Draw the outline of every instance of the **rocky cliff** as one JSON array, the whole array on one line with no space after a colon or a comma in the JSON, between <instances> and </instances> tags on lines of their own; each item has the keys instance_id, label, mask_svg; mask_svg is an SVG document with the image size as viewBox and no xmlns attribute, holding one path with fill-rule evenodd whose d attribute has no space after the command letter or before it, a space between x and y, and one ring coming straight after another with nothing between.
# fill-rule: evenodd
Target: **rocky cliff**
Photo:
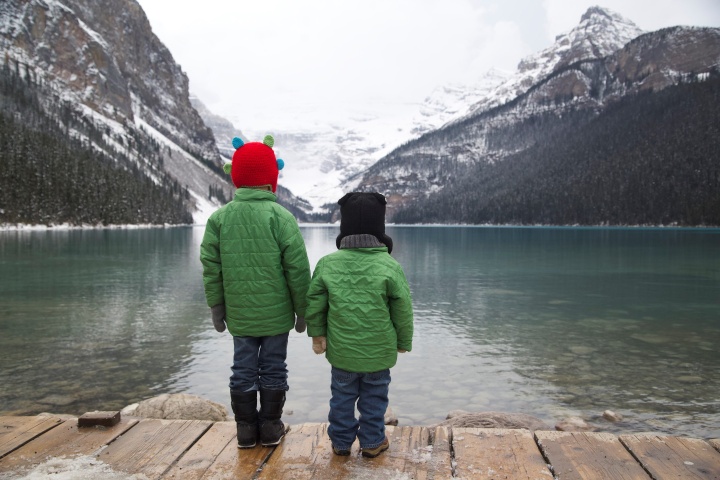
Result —
<instances>
[{"instance_id":1,"label":"rocky cliff","mask_svg":"<svg viewBox=\"0 0 720 480\"><path fill-rule=\"evenodd\" d=\"M162 167L177 181L188 188L196 221L203 221L207 214L219 204L218 199L208 199L208 190L212 186L230 196L233 189L220 169L221 161L212 130L206 125L190 102L188 77L177 64L168 50L155 35L141 7L133 0L94 1L90 0L4 0L0 5L0 58L7 65L51 91L59 98L76 108L91 121L106 128L107 137L116 148L135 160L140 168L144 168L142 156L131 139L138 134L161 145Z\"/></svg>"}]
</instances>

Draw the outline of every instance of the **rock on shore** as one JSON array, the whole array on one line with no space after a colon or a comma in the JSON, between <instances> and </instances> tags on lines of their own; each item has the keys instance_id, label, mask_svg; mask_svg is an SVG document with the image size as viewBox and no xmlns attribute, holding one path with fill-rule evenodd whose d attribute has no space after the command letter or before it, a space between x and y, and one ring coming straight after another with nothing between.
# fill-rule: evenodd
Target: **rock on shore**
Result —
<instances>
[{"instance_id":1,"label":"rock on shore","mask_svg":"<svg viewBox=\"0 0 720 480\"><path fill-rule=\"evenodd\" d=\"M163 394L125 407L121 412L123 416L139 417L146 418L200 420L219 421L228 421L228 411L224 405L193 395L180 393L178 394Z\"/></svg>"},{"instance_id":2,"label":"rock on shore","mask_svg":"<svg viewBox=\"0 0 720 480\"><path fill-rule=\"evenodd\" d=\"M525 429L533 431L536 430L552 430L552 427L536 417L520 413L486 412L473 413L462 411L451 411L446 420L438 424L438 426L466 427L475 428Z\"/></svg>"}]
</instances>

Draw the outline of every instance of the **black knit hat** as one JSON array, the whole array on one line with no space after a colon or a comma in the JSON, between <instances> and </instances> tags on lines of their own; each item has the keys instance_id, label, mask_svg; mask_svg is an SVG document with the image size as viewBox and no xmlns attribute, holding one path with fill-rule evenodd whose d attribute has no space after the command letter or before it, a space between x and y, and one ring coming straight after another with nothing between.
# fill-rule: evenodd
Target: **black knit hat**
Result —
<instances>
[{"instance_id":1,"label":"black knit hat","mask_svg":"<svg viewBox=\"0 0 720 480\"><path fill-rule=\"evenodd\" d=\"M387 201L381 193L351 192L342 197L339 201L341 216L340 233L336 240L337 248L340 248L341 240L348 235L369 234L374 236L388 248L388 253L392 252L393 243L391 238L385 234L385 214Z\"/></svg>"}]
</instances>

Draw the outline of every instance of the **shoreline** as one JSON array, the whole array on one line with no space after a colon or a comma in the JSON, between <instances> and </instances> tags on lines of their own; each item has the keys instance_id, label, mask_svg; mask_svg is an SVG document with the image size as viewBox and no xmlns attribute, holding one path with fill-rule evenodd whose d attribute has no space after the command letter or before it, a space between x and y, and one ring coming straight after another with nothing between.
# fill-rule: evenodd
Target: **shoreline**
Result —
<instances>
[{"instance_id":1,"label":"shoreline","mask_svg":"<svg viewBox=\"0 0 720 480\"><path fill-rule=\"evenodd\" d=\"M533 225L511 224L441 224L437 223L407 224L386 223L386 227L397 228L466 228L531 229L584 230L647 230L670 231L674 230L683 231L699 231L715 233L720 233L720 226L707 226L703 225L693 226L665 225L545 225L541 224ZM49 231L90 230L128 230L205 227L204 223L182 224L128 224L94 225L86 224L82 225L62 224L53 225L27 224L14 224L0 223L0 232ZM339 228L339 222L333 223L321 223L299 222L298 225L302 228Z\"/></svg>"}]
</instances>

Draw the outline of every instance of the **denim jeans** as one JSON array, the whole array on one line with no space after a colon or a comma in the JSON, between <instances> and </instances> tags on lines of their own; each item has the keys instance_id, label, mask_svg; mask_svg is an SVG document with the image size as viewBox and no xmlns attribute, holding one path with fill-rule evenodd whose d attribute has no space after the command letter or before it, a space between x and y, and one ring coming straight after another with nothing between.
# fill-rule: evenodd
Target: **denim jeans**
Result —
<instances>
[{"instance_id":1,"label":"denim jeans","mask_svg":"<svg viewBox=\"0 0 720 480\"><path fill-rule=\"evenodd\" d=\"M234 358L229 386L231 391L240 393L262 389L287 391L289 388L287 382L288 373L286 363L288 340L289 333L279 335L260 337L233 337L234 345Z\"/></svg>"},{"instance_id":2,"label":"denim jeans","mask_svg":"<svg viewBox=\"0 0 720 480\"><path fill-rule=\"evenodd\" d=\"M332 443L337 449L349 449L357 436L361 448L367 449L376 447L384 441L385 435L384 417L388 404L389 385L391 380L389 369L371 373L355 373L332 367L331 393L328 433ZM356 403L360 415L359 422L355 415L355 408Z\"/></svg>"}]
</instances>

